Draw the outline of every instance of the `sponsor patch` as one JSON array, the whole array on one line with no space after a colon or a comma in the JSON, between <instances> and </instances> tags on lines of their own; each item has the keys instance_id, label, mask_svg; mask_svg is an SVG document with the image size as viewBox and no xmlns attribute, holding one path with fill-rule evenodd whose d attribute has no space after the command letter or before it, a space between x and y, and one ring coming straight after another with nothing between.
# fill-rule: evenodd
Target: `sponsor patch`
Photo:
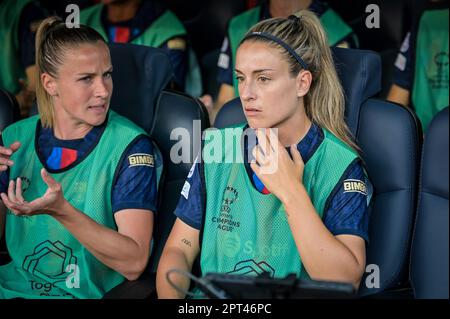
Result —
<instances>
[{"instance_id":1,"label":"sponsor patch","mask_svg":"<svg viewBox=\"0 0 450 319\"><path fill-rule=\"evenodd\" d=\"M364 195L367 195L367 189L365 183L359 180L353 179L348 179L343 182L344 189L344 193L355 192L360 193Z\"/></svg>"},{"instance_id":2,"label":"sponsor patch","mask_svg":"<svg viewBox=\"0 0 450 319\"><path fill-rule=\"evenodd\" d=\"M181 194L182 196L183 194L183 198L184 196L186 200L188 200L190 188L191 187L190 183L186 181L182 189Z\"/></svg>"},{"instance_id":3,"label":"sponsor patch","mask_svg":"<svg viewBox=\"0 0 450 319\"><path fill-rule=\"evenodd\" d=\"M128 157L129 167L142 166L147 166L154 167L154 158L152 155L143 153L135 153L137 154L133 154Z\"/></svg>"}]
</instances>

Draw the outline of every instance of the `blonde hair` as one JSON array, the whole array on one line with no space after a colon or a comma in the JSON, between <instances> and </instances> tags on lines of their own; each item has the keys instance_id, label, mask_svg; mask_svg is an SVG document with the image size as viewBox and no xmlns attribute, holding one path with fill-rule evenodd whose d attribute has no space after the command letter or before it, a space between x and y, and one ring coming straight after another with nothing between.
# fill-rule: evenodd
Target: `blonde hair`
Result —
<instances>
[{"instance_id":1,"label":"blonde hair","mask_svg":"<svg viewBox=\"0 0 450 319\"><path fill-rule=\"evenodd\" d=\"M88 26L82 25L78 28L67 28L61 18L54 16L43 20L38 29L36 35L36 40L35 44L36 50L36 57L35 61L37 70L36 89L36 96L38 109L41 121L43 127L53 127L54 123L54 107L52 97L44 88L41 79L41 74L46 73L55 78L58 76L58 69L64 62L65 53L70 49L85 43L95 44L99 41L106 43L102 36L96 31Z\"/></svg>"},{"instance_id":2,"label":"blonde hair","mask_svg":"<svg viewBox=\"0 0 450 319\"><path fill-rule=\"evenodd\" d=\"M326 129L355 150L359 150L344 120L345 100L343 90L336 72L328 42L327 37L320 21L315 14L307 10L302 10L294 15L298 18L274 18L262 21L251 28L241 43L248 41L261 41L279 49L290 66L291 76L297 76L302 67L292 54L272 40L263 37L250 35L255 32L262 32L277 37L293 49L306 63L312 75L312 81L310 89L304 98L305 111L311 121Z\"/></svg>"}]
</instances>

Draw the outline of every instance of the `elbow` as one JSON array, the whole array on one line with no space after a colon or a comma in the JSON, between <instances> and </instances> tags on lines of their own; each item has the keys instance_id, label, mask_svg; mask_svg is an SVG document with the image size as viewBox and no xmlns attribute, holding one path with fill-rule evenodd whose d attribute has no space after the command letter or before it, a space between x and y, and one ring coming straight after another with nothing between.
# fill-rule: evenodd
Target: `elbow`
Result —
<instances>
[{"instance_id":1,"label":"elbow","mask_svg":"<svg viewBox=\"0 0 450 319\"><path fill-rule=\"evenodd\" d=\"M122 273L123 276L129 281L134 281L138 279L144 272L146 268L148 260L148 258L142 258L127 264L127 266Z\"/></svg>"}]
</instances>

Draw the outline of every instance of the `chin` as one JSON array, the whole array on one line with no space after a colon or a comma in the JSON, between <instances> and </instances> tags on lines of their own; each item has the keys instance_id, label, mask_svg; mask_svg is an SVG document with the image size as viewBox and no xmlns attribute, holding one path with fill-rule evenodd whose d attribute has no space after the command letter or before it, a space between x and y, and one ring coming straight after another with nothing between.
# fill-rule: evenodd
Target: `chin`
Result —
<instances>
[{"instance_id":1,"label":"chin","mask_svg":"<svg viewBox=\"0 0 450 319\"><path fill-rule=\"evenodd\" d=\"M252 129L265 128L272 128L274 123L267 121L263 120L259 120L250 119L246 121L249 123L248 124Z\"/></svg>"},{"instance_id":2,"label":"chin","mask_svg":"<svg viewBox=\"0 0 450 319\"><path fill-rule=\"evenodd\" d=\"M101 125L105 122L107 115L106 117L107 112L104 116L100 116L95 118L96 119L90 119L88 122L89 124L93 126L97 126Z\"/></svg>"}]
</instances>

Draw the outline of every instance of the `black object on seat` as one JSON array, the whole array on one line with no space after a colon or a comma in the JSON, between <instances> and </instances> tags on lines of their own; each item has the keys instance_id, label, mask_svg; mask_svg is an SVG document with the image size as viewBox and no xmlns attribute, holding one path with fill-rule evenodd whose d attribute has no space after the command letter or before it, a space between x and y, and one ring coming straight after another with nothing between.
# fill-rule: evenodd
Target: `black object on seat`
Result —
<instances>
[{"instance_id":1,"label":"black object on seat","mask_svg":"<svg viewBox=\"0 0 450 319\"><path fill-rule=\"evenodd\" d=\"M449 298L449 109L448 107L437 114L429 126L425 139L422 157L421 176L418 210L414 233L411 257L411 269L410 276L415 298Z\"/></svg>"},{"instance_id":2,"label":"black object on seat","mask_svg":"<svg viewBox=\"0 0 450 319\"><path fill-rule=\"evenodd\" d=\"M377 94L381 88L381 61L378 55L374 52L365 50L361 50L337 48L332 48L333 57L336 69L344 90L346 102L345 116L347 124L353 135L357 135L357 127L360 109L361 104ZM234 124L246 122L245 116L242 109L240 99L237 98L224 105L217 115L214 127L221 128Z\"/></svg>"}]
</instances>

